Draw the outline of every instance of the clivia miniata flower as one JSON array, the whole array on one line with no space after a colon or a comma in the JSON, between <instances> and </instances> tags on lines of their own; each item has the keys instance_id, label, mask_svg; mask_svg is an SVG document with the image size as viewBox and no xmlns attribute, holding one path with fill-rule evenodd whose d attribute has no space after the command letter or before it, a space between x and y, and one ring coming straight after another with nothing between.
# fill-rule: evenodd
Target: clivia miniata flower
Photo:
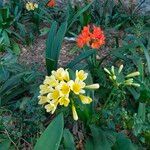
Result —
<instances>
[{"instance_id":1,"label":"clivia miniata flower","mask_svg":"<svg viewBox=\"0 0 150 150\"><path fill-rule=\"evenodd\" d=\"M28 11L35 10L37 7L38 9L38 4L37 3L27 2L26 4L26 8Z\"/></svg>"},{"instance_id":2,"label":"clivia miniata flower","mask_svg":"<svg viewBox=\"0 0 150 150\"><path fill-rule=\"evenodd\" d=\"M55 0L49 0L49 2L47 4L48 7L55 7L56 3Z\"/></svg>"},{"instance_id":3,"label":"clivia miniata flower","mask_svg":"<svg viewBox=\"0 0 150 150\"><path fill-rule=\"evenodd\" d=\"M51 112L53 114L57 108L58 105L66 107L68 107L70 103L72 110L72 112L74 120L78 120L78 117L75 105L75 102L74 97L76 97L84 104L89 104L93 101L92 100L89 96L86 96L86 89L92 90L97 89L99 88L99 84L86 85L86 84L84 81L87 79L88 73L87 73L82 70L78 71L77 69L75 76L75 79L70 79L70 77L69 73L67 69L65 70L62 68L57 69L59 70L53 71L51 72L51 76L46 76L46 77L42 85L40 85L40 94L38 98L39 98L39 104L44 105L47 112Z\"/></svg>"},{"instance_id":4,"label":"clivia miniata flower","mask_svg":"<svg viewBox=\"0 0 150 150\"><path fill-rule=\"evenodd\" d=\"M86 45L94 49L98 49L103 45L105 44L105 37L104 33L100 27L97 27L93 25L92 26L88 25L87 27L86 25L78 36L76 40L77 44L79 48L83 48Z\"/></svg>"}]
</instances>

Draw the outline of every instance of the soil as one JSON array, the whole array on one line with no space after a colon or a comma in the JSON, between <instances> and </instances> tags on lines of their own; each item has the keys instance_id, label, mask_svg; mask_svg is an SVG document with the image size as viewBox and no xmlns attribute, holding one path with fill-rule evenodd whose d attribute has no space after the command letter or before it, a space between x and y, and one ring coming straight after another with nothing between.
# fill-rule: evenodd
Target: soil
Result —
<instances>
[{"instance_id":1,"label":"soil","mask_svg":"<svg viewBox=\"0 0 150 150\"><path fill-rule=\"evenodd\" d=\"M19 59L20 62L25 65L29 67L29 68L33 68L39 71L45 72L46 65L45 60L45 55L46 41L46 37L39 37L34 41L33 45L27 46L21 45L21 49L22 49ZM60 67L63 67L77 55L75 52L73 56L72 55L70 52L71 49L75 47L75 43L73 42L64 41L62 47L60 54L59 62L58 62Z\"/></svg>"}]
</instances>

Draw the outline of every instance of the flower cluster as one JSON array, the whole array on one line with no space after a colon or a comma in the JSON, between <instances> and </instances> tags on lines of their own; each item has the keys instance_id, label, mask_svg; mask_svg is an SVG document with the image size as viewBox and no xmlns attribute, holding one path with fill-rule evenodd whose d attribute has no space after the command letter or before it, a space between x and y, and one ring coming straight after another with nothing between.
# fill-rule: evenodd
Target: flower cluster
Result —
<instances>
[{"instance_id":1,"label":"flower cluster","mask_svg":"<svg viewBox=\"0 0 150 150\"><path fill-rule=\"evenodd\" d=\"M49 2L47 4L48 7L55 7L56 3L55 0L49 0Z\"/></svg>"},{"instance_id":2,"label":"flower cluster","mask_svg":"<svg viewBox=\"0 0 150 150\"><path fill-rule=\"evenodd\" d=\"M112 66L110 71L106 68L104 68L104 71L109 74L109 78L114 84L114 85L118 87L122 85L127 86L133 86L138 87L141 85L137 83L134 83L133 77L139 76L140 74L138 71L131 73L125 76L126 77L122 79L122 77L119 78L120 73L122 72L123 66L124 65L121 65L118 70L119 71L115 72L114 66Z\"/></svg>"},{"instance_id":3,"label":"flower cluster","mask_svg":"<svg viewBox=\"0 0 150 150\"><path fill-rule=\"evenodd\" d=\"M85 90L88 89L97 89L99 88L99 84L86 85L85 81L88 75L88 73L86 73L82 70L78 71L77 69L76 73L75 80L71 80L70 77L69 73L67 69L65 70L62 68L60 68L56 71L52 71L51 74L52 72L51 76L46 76L46 77L42 85L40 85L40 89L39 104L45 105L45 108L47 112L51 112L53 114L55 111L58 105L60 105L66 107L71 103L72 107L72 111L74 120L78 120L78 117L74 103L74 99L72 98L75 96L79 98L83 104L88 104L92 102L92 99L88 96L85 95Z\"/></svg>"},{"instance_id":4,"label":"flower cluster","mask_svg":"<svg viewBox=\"0 0 150 150\"><path fill-rule=\"evenodd\" d=\"M26 8L28 11L35 10L37 7L38 9L38 4L37 3L27 2L26 4Z\"/></svg>"},{"instance_id":5,"label":"flower cluster","mask_svg":"<svg viewBox=\"0 0 150 150\"><path fill-rule=\"evenodd\" d=\"M78 47L82 48L86 45L94 49L98 49L103 45L105 44L105 37L104 33L101 29L100 27L97 27L93 25L94 26L87 25L89 26L85 26L79 35L76 40L77 42Z\"/></svg>"}]
</instances>

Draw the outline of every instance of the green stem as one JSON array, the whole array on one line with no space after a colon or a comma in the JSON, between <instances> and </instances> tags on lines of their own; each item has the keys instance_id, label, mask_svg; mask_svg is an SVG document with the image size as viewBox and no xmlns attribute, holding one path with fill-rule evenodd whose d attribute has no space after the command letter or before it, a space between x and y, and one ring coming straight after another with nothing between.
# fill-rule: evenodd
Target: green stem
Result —
<instances>
[{"instance_id":1,"label":"green stem","mask_svg":"<svg viewBox=\"0 0 150 150\"><path fill-rule=\"evenodd\" d=\"M109 102L110 101L115 89L115 88L114 86L110 94L109 95L109 96L106 101L103 107L103 109L106 108L106 107Z\"/></svg>"}]
</instances>

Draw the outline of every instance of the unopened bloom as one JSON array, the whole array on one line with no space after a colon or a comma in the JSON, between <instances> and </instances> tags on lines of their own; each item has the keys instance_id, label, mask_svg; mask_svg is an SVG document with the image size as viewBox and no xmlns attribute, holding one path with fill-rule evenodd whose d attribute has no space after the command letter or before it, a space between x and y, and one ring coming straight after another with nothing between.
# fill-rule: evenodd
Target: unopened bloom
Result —
<instances>
[{"instance_id":1,"label":"unopened bloom","mask_svg":"<svg viewBox=\"0 0 150 150\"><path fill-rule=\"evenodd\" d=\"M105 37L103 32L100 27L97 27L93 25L93 26L88 25L87 27L86 25L78 36L76 40L77 42L78 47L82 48L86 45L94 49L98 49L103 45L105 44Z\"/></svg>"},{"instance_id":2,"label":"unopened bloom","mask_svg":"<svg viewBox=\"0 0 150 150\"><path fill-rule=\"evenodd\" d=\"M122 85L127 86L133 86L138 87L141 85L137 83L134 83L134 81L132 77L139 76L140 74L138 71L136 72L131 73L124 77L124 78L123 80L121 76L119 80L119 78L121 71L122 73L123 65L121 65L118 70L118 72L115 72L114 66L112 66L110 71L106 68L104 68L104 71L109 75L109 79L113 82L114 86L117 86L118 87Z\"/></svg>"},{"instance_id":3,"label":"unopened bloom","mask_svg":"<svg viewBox=\"0 0 150 150\"><path fill-rule=\"evenodd\" d=\"M99 84L85 85L87 84L83 81L87 79L88 73L87 73L82 70L76 71L75 78L74 80L70 79L69 73L67 69L65 70L62 68L60 68L55 71L53 71L51 72L51 76L46 76L44 81L42 85L40 85L40 96L38 97L39 99L39 104L44 105L47 112L49 112L53 114L57 108L58 105L66 107L71 103L72 107L72 109L73 117L76 121L78 118L76 110L74 103L74 99L72 98L76 97L84 104L89 104L93 101L92 100L89 96L86 96L86 89L97 89L99 88Z\"/></svg>"},{"instance_id":4,"label":"unopened bloom","mask_svg":"<svg viewBox=\"0 0 150 150\"><path fill-rule=\"evenodd\" d=\"M100 87L99 84L91 84L93 85L88 85L84 87L87 89L98 89Z\"/></svg>"},{"instance_id":5,"label":"unopened bloom","mask_svg":"<svg viewBox=\"0 0 150 150\"><path fill-rule=\"evenodd\" d=\"M138 76L140 75L140 72L136 71L138 72L134 72L127 75L126 78L128 78Z\"/></svg>"},{"instance_id":6,"label":"unopened bloom","mask_svg":"<svg viewBox=\"0 0 150 150\"><path fill-rule=\"evenodd\" d=\"M123 65L120 65L118 72L118 73L122 73L121 72L123 68Z\"/></svg>"},{"instance_id":7,"label":"unopened bloom","mask_svg":"<svg viewBox=\"0 0 150 150\"><path fill-rule=\"evenodd\" d=\"M73 105L72 104L72 109L73 119L77 121L78 119L78 117L75 106Z\"/></svg>"}]
</instances>

